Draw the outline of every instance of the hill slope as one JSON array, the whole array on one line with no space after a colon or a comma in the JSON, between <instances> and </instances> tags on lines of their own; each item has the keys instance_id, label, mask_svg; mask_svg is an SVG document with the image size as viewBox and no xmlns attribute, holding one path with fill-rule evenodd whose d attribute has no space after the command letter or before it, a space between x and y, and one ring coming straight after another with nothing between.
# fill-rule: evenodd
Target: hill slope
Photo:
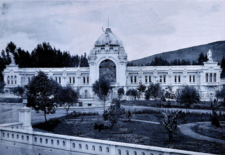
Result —
<instances>
[{"instance_id":1,"label":"hill slope","mask_svg":"<svg viewBox=\"0 0 225 155\"><path fill-rule=\"evenodd\" d=\"M183 59L193 61L197 61L198 57L200 53L206 54L210 48L212 51L212 56L214 61L222 62L221 61L221 60L224 56L225 58L225 41L218 41L212 43L186 48L173 51L165 52L158 54L150 56L140 59L129 61L131 62L135 65L138 65L145 64L152 61L155 57L160 57L170 62L171 60L178 59Z\"/></svg>"}]
</instances>

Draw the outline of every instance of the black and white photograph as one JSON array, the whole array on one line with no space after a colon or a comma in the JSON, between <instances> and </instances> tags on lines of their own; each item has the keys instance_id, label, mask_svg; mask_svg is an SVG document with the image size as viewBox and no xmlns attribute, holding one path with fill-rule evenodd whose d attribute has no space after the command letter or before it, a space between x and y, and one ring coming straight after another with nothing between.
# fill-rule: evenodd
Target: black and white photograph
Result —
<instances>
[{"instance_id":1,"label":"black and white photograph","mask_svg":"<svg viewBox=\"0 0 225 155\"><path fill-rule=\"evenodd\" d=\"M225 155L225 0L0 0L0 155Z\"/></svg>"}]
</instances>

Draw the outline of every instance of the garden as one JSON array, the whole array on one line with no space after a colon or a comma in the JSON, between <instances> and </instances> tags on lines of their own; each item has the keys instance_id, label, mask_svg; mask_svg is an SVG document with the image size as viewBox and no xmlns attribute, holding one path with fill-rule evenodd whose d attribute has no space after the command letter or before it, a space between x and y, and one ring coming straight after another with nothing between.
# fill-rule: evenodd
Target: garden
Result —
<instances>
[{"instance_id":1,"label":"garden","mask_svg":"<svg viewBox=\"0 0 225 155\"><path fill-rule=\"evenodd\" d=\"M110 122L104 120L103 116L96 113L85 113L73 112L63 117L55 119L52 119L47 122L42 123L34 125L33 128L38 128L52 133L66 135L83 137L106 140L138 144L170 148L186 150L209 153L220 153L225 152L224 144L214 142L199 140L186 136L181 132L179 128L173 132L173 139L169 141L168 133L165 127L161 124L152 124L150 123L133 121L133 119L143 120L157 122L162 122L164 118L163 114L158 111L148 110L144 110L131 112L131 115L128 119L128 111L122 115L120 120L116 123L112 129L108 128L103 129L99 131L99 130L95 128L96 123L99 124L104 123L104 126L110 126ZM182 124L196 122L208 122L212 120L212 116L208 114L203 114L179 113L177 118L177 122L178 126ZM208 128L196 126L194 130L199 133L214 137L220 139L225 140L224 133L222 136L220 131L221 131L225 128L221 123L221 127L214 127ZM224 120L224 116L218 116L218 120ZM211 129L216 131L212 133Z\"/></svg>"}]
</instances>

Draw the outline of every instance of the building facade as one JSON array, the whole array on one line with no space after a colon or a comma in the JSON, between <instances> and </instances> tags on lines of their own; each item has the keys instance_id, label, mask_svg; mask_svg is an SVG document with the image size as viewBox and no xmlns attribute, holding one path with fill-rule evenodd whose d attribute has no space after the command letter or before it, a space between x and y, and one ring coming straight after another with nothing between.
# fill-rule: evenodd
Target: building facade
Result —
<instances>
[{"instance_id":1,"label":"building facade","mask_svg":"<svg viewBox=\"0 0 225 155\"><path fill-rule=\"evenodd\" d=\"M220 90L223 84L225 84L225 80L221 79L220 76L222 70L218 63L212 60L212 52L210 49L207 54L208 60L204 65L174 66L127 66L127 54L125 51L122 41L112 32L110 28L107 28L103 34L98 38L88 56L89 67L75 67L53 68L18 68L13 59L11 64L7 66L3 72L5 84L5 91L8 91L14 87L19 85L22 86L28 84L32 77L37 75L40 70L47 74L49 78L53 78L60 84L63 86L70 84L75 89L79 90L82 98L93 98L94 94L92 91L92 85L100 76L104 76L110 80L112 88L111 93L112 96L116 96L117 88L123 87L125 91L131 88L137 88L140 82L147 86L152 82L161 84L162 89L166 89L169 85L174 93L175 92L185 86L188 85L194 86L199 92L201 100L208 100L214 97L216 90Z\"/></svg>"}]
</instances>

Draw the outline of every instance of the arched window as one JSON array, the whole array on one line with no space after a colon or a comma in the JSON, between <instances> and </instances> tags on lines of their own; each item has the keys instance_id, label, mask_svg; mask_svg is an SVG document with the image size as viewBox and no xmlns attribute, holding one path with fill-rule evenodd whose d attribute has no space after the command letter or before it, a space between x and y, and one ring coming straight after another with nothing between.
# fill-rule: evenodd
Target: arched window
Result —
<instances>
[{"instance_id":1,"label":"arched window","mask_svg":"<svg viewBox=\"0 0 225 155\"><path fill-rule=\"evenodd\" d=\"M115 83L116 81L116 66L114 62L110 60L105 60L101 62L99 66L99 77L104 77L110 81L111 83Z\"/></svg>"}]
</instances>

